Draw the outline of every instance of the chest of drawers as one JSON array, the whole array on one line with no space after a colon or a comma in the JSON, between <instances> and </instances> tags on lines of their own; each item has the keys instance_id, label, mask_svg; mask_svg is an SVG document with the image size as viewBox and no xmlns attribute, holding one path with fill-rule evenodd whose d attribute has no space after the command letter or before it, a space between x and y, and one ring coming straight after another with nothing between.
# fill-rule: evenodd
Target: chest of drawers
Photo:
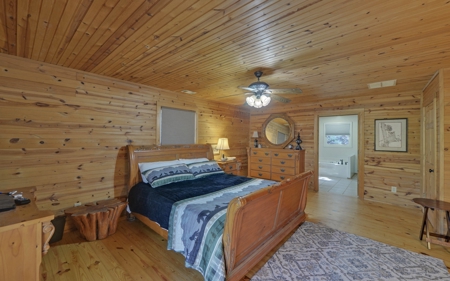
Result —
<instances>
[{"instance_id":1,"label":"chest of drawers","mask_svg":"<svg viewBox=\"0 0 450 281\"><path fill-rule=\"evenodd\" d=\"M305 150L288 150L280 149L258 148L247 148L248 158L248 176L253 177L281 181L290 177L291 176L299 174L305 171Z\"/></svg>"}]
</instances>

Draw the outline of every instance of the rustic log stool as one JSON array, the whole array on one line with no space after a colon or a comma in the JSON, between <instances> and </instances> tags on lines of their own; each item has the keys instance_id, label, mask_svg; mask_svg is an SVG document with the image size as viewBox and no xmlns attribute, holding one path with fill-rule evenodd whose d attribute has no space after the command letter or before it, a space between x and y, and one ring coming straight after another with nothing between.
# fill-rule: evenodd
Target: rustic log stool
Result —
<instances>
[{"instance_id":1,"label":"rustic log stool","mask_svg":"<svg viewBox=\"0 0 450 281\"><path fill-rule=\"evenodd\" d=\"M121 214L126 207L126 203L118 199L113 199L109 200L106 200L71 208L65 210L65 214L72 217L73 220L82 237L88 241L92 241L105 238L115 233L116 231L118 220Z\"/></svg>"}]
</instances>

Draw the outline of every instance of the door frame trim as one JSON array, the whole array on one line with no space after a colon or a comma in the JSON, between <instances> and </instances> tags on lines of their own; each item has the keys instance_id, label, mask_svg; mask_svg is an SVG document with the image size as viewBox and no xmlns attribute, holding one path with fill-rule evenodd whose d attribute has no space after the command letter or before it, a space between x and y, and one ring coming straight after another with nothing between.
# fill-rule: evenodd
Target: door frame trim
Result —
<instances>
[{"instance_id":1,"label":"door frame trim","mask_svg":"<svg viewBox=\"0 0 450 281\"><path fill-rule=\"evenodd\" d=\"M319 192L319 132L319 118L322 117L353 115L358 116L358 157L358 189L357 193L359 199L364 199L364 150L364 109L363 108L359 109L354 109L334 111L330 111L316 112L314 119L314 145L316 152L314 155L314 170L317 171L314 182L314 190Z\"/></svg>"}]
</instances>

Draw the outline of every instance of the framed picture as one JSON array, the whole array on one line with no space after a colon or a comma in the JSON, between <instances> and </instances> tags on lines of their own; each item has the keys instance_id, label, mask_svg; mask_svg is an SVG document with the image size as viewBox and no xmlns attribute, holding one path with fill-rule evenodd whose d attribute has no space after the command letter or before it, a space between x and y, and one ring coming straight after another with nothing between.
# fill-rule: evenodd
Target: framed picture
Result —
<instances>
[{"instance_id":1,"label":"framed picture","mask_svg":"<svg viewBox=\"0 0 450 281\"><path fill-rule=\"evenodd\" d=\"M219 150L217 148L217 144L211 144L213 150L213 154L216 155L220 154L219 153Z\"/></svg>"},{"instance_id":2,"label":"framed picture","mask_svg":"<svg viewBox=\"0 0 450 281\"><path fill-rule=\"evenodd\" d=\"M407 152L407 124L408 126L407 118L402 118L400 119L375 119L375 137L374 141L375 145L375 151L403 152Z\"/></svg>"}]
</instances>

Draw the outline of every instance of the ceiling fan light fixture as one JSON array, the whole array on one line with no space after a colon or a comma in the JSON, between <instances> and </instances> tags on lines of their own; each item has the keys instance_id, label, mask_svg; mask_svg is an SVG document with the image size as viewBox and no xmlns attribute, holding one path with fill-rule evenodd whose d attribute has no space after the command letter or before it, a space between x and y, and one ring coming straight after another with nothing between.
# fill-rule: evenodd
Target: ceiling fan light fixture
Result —
<instances>
[{"instance_id":1,"label":"ceiling fan light fixture","mask_svg":"<svg viewBox=\"0 0 450 281\"><path fill-rule=\"evenodd\" d=\"M271 99L269 96L264 95L260 95L259 98L257 95L253 95L251 96L246 98L246 101L249 106L257 108L262 108L260 107L266 106L270 103Z\"/></svg>"}]
</instances>

